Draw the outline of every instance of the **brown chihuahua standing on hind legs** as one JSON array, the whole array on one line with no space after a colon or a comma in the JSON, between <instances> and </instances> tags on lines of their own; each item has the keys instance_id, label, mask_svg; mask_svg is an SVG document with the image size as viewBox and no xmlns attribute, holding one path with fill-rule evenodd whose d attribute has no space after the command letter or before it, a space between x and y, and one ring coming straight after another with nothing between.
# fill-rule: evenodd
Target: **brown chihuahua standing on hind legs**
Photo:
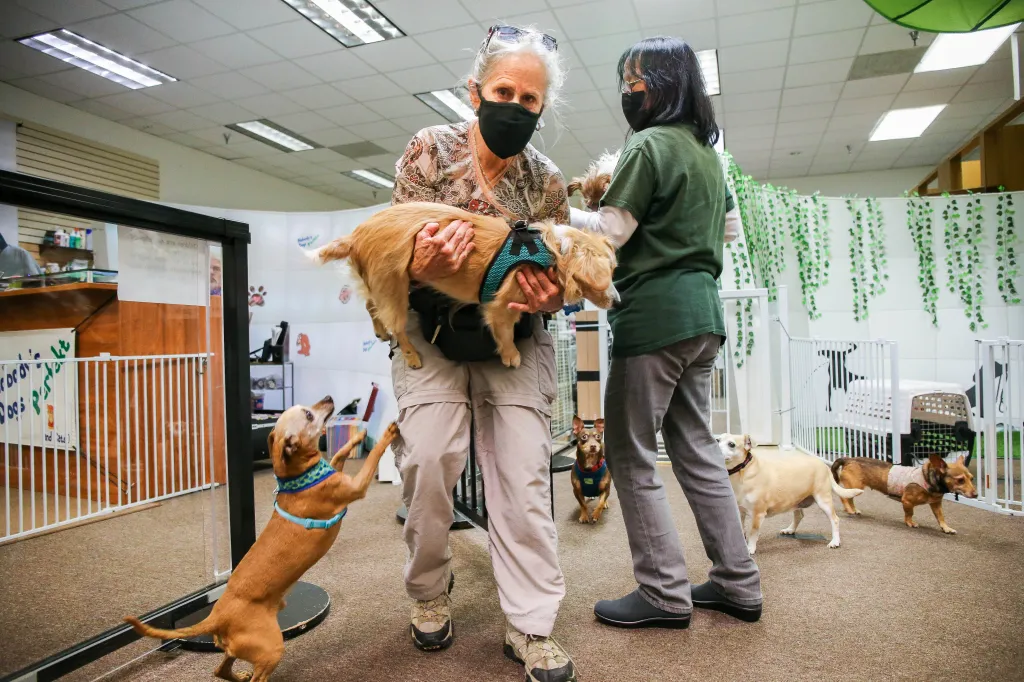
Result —
<instances>
[{"instance_id":1,"label":"brown chihuahua standing on hind legs","mask_svg":"<svg viewBox=\"0 0 1024 682\"><path fill-rule=\"evenodd\" d=\"M571 480L574 494L580 506L579 523L597 523L606 507L611 487L611 477L604 455L604 419L597 419L592 429L585 427L584 421L577 416L573 417L573 433L577 440L576 459L571 471ZM599 499L592 513L588 508L587 499Z\"/></svg>"}]
</instances>

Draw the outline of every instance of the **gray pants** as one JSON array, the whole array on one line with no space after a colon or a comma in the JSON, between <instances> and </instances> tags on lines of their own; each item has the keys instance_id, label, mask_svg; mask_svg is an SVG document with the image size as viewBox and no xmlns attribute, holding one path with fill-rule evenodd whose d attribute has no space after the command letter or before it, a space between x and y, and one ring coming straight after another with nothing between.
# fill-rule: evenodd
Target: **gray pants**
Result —
<instances>
[{"instance_id":1,"label":"gray pants","mask_svg":"<svg viewBox=\"0 0 1024 682\"><path fill-rule=\"evenodd\" d=\"M708 576L717 589L737 603L749 605L762 603L759 570L747 550L738 508L720 450L709 426L711 373L720 345L720 336L705 334L638 357L612 358L605 396L606 434L606 456L623 515L641 594L656 607L675 613L689 613L693 607L683 549L657 468L657 432L661 430L674 473L690 503L706 553L714 564Z\"/></svg>"}]
</instances>

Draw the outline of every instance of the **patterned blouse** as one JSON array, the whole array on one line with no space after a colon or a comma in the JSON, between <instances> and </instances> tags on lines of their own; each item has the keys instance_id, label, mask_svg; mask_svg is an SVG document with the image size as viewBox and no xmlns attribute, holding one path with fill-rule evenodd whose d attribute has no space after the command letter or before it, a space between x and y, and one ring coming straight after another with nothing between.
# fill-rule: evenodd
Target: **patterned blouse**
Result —
<instances>
[{"instance_id":1,"label":"patterned blouse","mask_svg":"<svg viewBox=\"0 0 1024 682\"><path fill-rule=\"evenodd\" d=\"M420 201L442 203L482 215L508 217L489 202L477 184L469 138L471 123L461 122L425 128L414 136L400 160L396 164L396 177L392 204ZM515 157L491 192L496 200L501 203L507 212L529 222L552 220L559 224L569 225L569 206L565 180L556 166L529 144L524 151Z\"/></svg>"}]
</instances>

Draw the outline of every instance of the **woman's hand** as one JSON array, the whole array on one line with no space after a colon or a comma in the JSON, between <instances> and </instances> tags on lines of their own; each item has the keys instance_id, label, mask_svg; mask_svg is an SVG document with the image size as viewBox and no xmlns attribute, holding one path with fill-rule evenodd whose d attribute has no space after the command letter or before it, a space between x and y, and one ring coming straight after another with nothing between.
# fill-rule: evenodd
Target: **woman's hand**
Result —
<instances>
[{"instance_id":1,"label":"woman's hand","mask_svg":"<svg viewBox=\"0 0 1024 682\"><path fill-rule=\"evenodd\" d=\"M530 314L538 312L551 313L556 313L564 306L561 291L557 283L557 278L554 267L545 272L533 267L526 267L519 270L516 274L517 280L527 300L525 304L515 302L509 303L508 309Z\"/></svg>"},{"instance_id":2,"label":"woman's hand","mask_svg":"<svg viewBox=\"0 0 1024 682\"><path fill-rule=\"evenodd\" d=\"M474 232L471 222L455 220L439 232L439 223L428 223L416 236L412 262L409 268L410 277L415 281L427 283L453 275L461 268L466 259L475 247L473 240Z\"/></svg>"}]
</instances>

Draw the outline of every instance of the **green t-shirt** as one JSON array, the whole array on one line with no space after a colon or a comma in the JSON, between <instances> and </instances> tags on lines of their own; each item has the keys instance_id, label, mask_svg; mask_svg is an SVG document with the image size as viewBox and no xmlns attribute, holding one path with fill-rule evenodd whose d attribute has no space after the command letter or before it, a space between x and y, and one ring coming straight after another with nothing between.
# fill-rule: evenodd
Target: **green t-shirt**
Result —
<instances>
[{"instance_id":1,"label":"green t-shirt","mask_svg":"<svg viewBox=\"0 0 1024 682\"><path fill-rule=\"evenodd\" d=\"M726 327L716 281L722 273L726 206L730 198L717 152L711 147L700 144L687 124L655 126L632 135L624 148L601 204L627 209L639 223L637 229L620 251L614 282L622 301L608 314L614 336L612 356L621 357L649 353L679 341L711 332L725 337Z\"/></svg>"}]
</instances>

